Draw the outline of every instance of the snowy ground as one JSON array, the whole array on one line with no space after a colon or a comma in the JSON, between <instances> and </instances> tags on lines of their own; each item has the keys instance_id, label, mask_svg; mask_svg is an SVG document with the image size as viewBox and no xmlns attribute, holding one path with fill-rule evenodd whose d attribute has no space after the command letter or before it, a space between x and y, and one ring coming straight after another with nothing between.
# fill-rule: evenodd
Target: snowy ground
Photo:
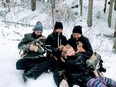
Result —
<instances>
[{"instance_id":1,"label":"snowy ground","mask_svg":"<svg viewBox=\"0 0 116 87\"><path fill-rule=\"evenodd\" d=\"M23 27L19 26L17 27L12 26L6 27L6 25L2 22L0 22L0 56L1 54L0 61L0 87L56 87L56 86L53 79L53 74L51 73L43 73L37 80L29 79L26 84L23 82L21 74L22 74L22 71L16 70L16 65L15 65L17 60L20 59L18 52L17 46L19 42L23 37L24 34L30 32L32 32L32 28L34 27ZM112 36L113 34L114 29L113 31L114 26L112 22L112 28L108 28L106 21L106 19L107 15L103 13L101 8L103 7L103 6L99 4L104 3L104 0L103 1L97 0L95 0L94 9L94 17L93 26L90 28L87 27L86 23L86 19L85 15L82 17L78 18L76 24L81 24L83 27L83 34L87 37L88 37L91 43L94 50L95 51L101 54L102 58L104 61L103 65L107 70L107 71L104 75L113 79L116 80L116 53L115 55L112 51L113 42L113 38L107 36ZM63 34L69 39L73 26L66 26L64 24L64 29ZM47 35L51 33L52 31L50 28L49 30L44 30L43 32L43 36L44 34L47 38ZM100 11L101 17L100 15L100 19L96 19L95 17L96 17L98 11ZM22 14L23 17L25 13L26 12L20 14ZM33 24L34 24L36 23L34 22L38 20L33 20L34 21ZM86 7L86 2L84 3L85 7ZM26 13L29 14L30 11ZM15 16L15 20L17 19ZM36 14L37 12L33 13ZM113 16L115 13L114 11ZM46 17L46 15L43 16ZM43 20L42 18L41 20ZM71 25L71 23L69 24ZM45 21L45 18L44 19ZM80 21L81 20L83 21Z\"/></svg>"}]
</instances>

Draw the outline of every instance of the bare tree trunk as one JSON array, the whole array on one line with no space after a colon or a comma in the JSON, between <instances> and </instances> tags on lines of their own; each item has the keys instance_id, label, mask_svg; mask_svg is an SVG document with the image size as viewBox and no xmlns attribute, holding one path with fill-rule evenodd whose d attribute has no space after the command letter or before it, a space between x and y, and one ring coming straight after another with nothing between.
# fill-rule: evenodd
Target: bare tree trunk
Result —
<instances>
[{"instance_id":1,"label":"bare tree trunk","mask_svg":"<svg viewBox=\"0 0 116 87\"><path fill-rule=\"evenodd\" d=\"M107 0L105 0L104 9L104 14L106 12L107 2Z\"/></svg>"},{"instance_id":2,"label":"bare tree trunk","mask_svg":"<svg viewBox=\"0 0 116 87\"><path fill-rule=\"evenodd\" d=\"M114 9L116 12L116 0L114 2Z\"/></svg>"},{"instance_id":3,"label":"bare tree trunk","mask_svg":"<svg viewBox=\"0 0 116 87\"><path fill-rule=\"evenodd\" d=\"M114 40L113 50L116 54L116 36Z\"/></svg>"},{"instance_id":4,"label":"bare tree trunk","mask_svg":"<svg viewBox=\"0 0 116 87\"><path fill-rule=\"evenodd\" d=\"M6 3L8 8L8 12L10 12L10 0L6 0Z\"/></svg>"},{"instance_id":5,"label":"bare tree trunk","mask_svg":"<svg viewBox=\"0 0 116 87\"><path fill-rule=\"evenodd\" d=\"M82 10L83 4L83 0L80 0L80 16L82 16L82 12L83 8Z\"/></svg>"},{"instance_id":6,"label":"bare tree trunk","mask_svg":"<svg viewBox=\"0 0 116 87\"><path fill-rule=\"evenodd\" d=\"M116 39L116 18L115 21L115 25L114 36Z\"/></svg>"},{"instance_id":7,"label":"bare tree trunk","mask_svg":"<svg viewBox=\"0 0 116 87\"><path fill-rule=\"evenodd\" d=\"M108 21L108 26L111 27L111 25L112 13L113 4L113 0L110 0L110 2L109 13L107 23Z\"/></svg>"},{"instance_id":8,"label":"bare tree trunk","mask_svg":"<svg viewBox=\"0 0 116 87\"><path fill-rule=\"evenodd\" d=\"M116 18L115 20L115 26L114 37L115 38L114 41L113 49L116 54Z\"/></svg>"},{"instance_id":9,"label":"bare tree trunk","mask_svg":"<svg viewBox=\"0 0 116 87\"><path fill-rule=\"evenodd\" d=\"M89 0L88 11L87 21L88 27L91 27L92 25L92 19L93 7L93 0Z\"/></svg>"},{"instance_id":10,"label":"bare tree trunk","mask_svg":"<svg viewBox=\"0 0 116 87\"><path fill-rule=\"evenodd\" d=\"M55 10L54 12L55 8L55 0L51 0L52 10L52 22L54 26L55 18Z\"/></svg>"},{"instance_id":11,"label":"bare tree trunk","mask_svg":"<svg viewBox=\"0 0 116 87\"><path fill-rule=\"evenodd\" d=\"M36 10L36 0L31 0L31 9L32 11Z\"/></svg>"}]
</instances>

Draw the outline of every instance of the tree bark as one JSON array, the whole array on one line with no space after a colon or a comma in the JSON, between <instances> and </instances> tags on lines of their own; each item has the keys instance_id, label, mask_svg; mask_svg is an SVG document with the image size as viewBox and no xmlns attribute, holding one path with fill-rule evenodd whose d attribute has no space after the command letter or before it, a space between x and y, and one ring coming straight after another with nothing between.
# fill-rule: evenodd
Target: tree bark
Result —
<instances>
[{"instance_id":1,"label":"tree bark","mask_svg":"<svg viewBox=\"0 0 116 87\"><path fill-rule=\"evenodd\" d=\"M91 27L92 25L92 19L93 7L93 0L89 0L88 10L87 21L88 27Z\"/></svg>"},{"instance_id":2,"label":"tree bark","mask_svg":"<svg viewBox=\"0 0 116 87\"><path fill-rule=\"evenodd\" d=\"M80 16L82 16L82 12L83 8L82 10L83 4L83 0L80 0Z\"/></svg>"},{"instance_id":3,"label":"tree bark","mask_svg":"<svg viewBox=\"0 0 116 87\"><path fill-rule=\"evenodd\" d=\"M116 0L114 2L114 9L116 12Z\"/></svg>"},{"instance_id":4,"label":"tree bark","mask_svg":"<svg viewBox=\"0 0 116 87\"><path fill-rule=\"evenodd\" d=\"M113 49L116 54L116 18L115 20L115 26L114 37L114 42Z\"/></svg>"},{"instance_id":5,"label":"tree bark","mask_svg":"<svg viewBox=\"0 0 116 87\"><path fill-rule=\"evenodd\" d=\"M55 18L55 10L54 12L55 8L55 0L51 0L51 3L52 7L51 5L52 9L51 7L52 11L52 20L54 26Z\"/></svg>"},{"instance_id":6,"label":"tree bark","mask_svg":"<svg viewBox=\"0 0 116 87\"><path fill-rule=\"evenodd\" d=\"M115 21L115 25L114 36L116 39L116 18Z\"/></svg>"},{"instance_id":7,"label":"tree bark","mask_svg":"<svg viewBox=\"0 0 116 87\"><path fill-rule=\"evenodd\" d=\"M8 12L10 12L10 0L6 0L7 8L8 8Z\"/></svg>"},{"instance_id":8,"label":"tree bark","mask_svg":"<svg viewBox=\"0 0 116 87\"><path fill-rule=\"evenodd\" d=\"M36 0L31 0L31 9L32 11L36 10Z\"/></svg>"},{"instance_id":9,"label":"tree bark","mask_svg":"<svg viewBox=\"0 0 116 87\"><path fill-rule=\"evenodd\" d=\"M113 0L110 0L110 2L109 13L107 23L108 21L108 26L111 27L111 25L112 13L113 4Z\"/></svg>"},{"instance_id":10,"label":"tree bark","mask_svg":"<svg viewBox=\"0 0 116 87\"><path fill-rule=\"evenodd\" d=\"M105 0L104 9L104 14L106 12L107 2L107 0Z\"/></svg>"}]
</instances>

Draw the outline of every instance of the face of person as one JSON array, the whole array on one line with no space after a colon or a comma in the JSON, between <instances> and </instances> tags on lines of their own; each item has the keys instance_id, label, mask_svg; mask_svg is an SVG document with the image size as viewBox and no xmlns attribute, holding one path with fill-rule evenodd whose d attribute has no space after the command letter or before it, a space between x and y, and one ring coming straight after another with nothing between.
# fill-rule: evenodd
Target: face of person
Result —
<instances>
[{"instance_id":1,"label":"face of person","mask_svg":"<svg viewBox=\"0 0 116 87\"><path fill-rule=\"evenodd\" d=\"M66 50L64 48L64 52L63 56L65 57L70 56L74 56L75 54L75 52L73 48L71 47Z\"/></svg>"},{"instance_id":2,"label":"face of person","mask_svg":"<svg viewBox=\"0 0 116 87\"><path fill-rule=\"evenodd\" d=\"M37 30L33 32L38 36L42 34L43 33L39 30Z\"/></svg>"},{"instance_id":3,"label":"face of person","mask_svg":"<svg viewBox=\"0 0 116 87\"><path fill-rule=\"evenodd\" d=\"M55 32L59 34L62 33L62 29L60 28L56 29Z\"/></svg>"},{"instance_id":4,"label":"face of person","mask_svg":"<svg viewBox=\"0 0 116 87\"><path fill-rule=\"evenodd\" d=\"M73 33L72 35L74 39L75 38L77 41L81 36L81 34L77 33Z\"/></svg>"},{"instance_id":5,"label":"face of person","mask_svg":"<svg viewBox=\"0 0 116 87\"><path fill-rule=\"evenodd\" d=\"M67 50L67 56L74 56L75 54L75 52L73 48L71 46L71 48Z\"/></svg>"}]
</instances>

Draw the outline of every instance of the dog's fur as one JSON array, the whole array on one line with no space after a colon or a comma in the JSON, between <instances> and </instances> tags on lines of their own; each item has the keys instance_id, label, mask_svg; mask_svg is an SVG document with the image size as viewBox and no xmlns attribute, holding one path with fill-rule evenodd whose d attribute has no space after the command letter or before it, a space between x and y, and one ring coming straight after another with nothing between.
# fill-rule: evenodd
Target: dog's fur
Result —
<instances>
[{"instance_id":1,"label":"dog's fur","mask_svg":"<svg viewBox=\"0 0 116 87\"><path fill-rule=\"evenodd\" d=\"M97 77L101 76L100 77L104 75L101 75L101 71L100 73L98 69L100 68L100 62L101 58L100 54L99 54L96 52L94 52L92 56L91 55L90 59L87 59L86 62L87 66L93 69L93 71L96 77ZM69 45L65 45L67 46L63 46L62 48L61 61L64 62L65 62L64 55L68 53L66 52L72 47ZM77 49L83 49L83 44L80 42L79 42L77 47L79 48Z\"/></svg>"},{"instance_id":2,"label":"dog's fur","mask_svg":"<svg viewBox=\"0 0 116 87\"><path fill-rule=\"evenodd\" d=\"M92 56L91 55L90 59L87 59L86 63L88 67L90 67L94 69L94 70L99 68L100 66L99 65L101 58L101 57L98 53L94 52Z\"/></svg>"},{"instance_id":3,"label":"dog's fur","mask_svg":"<svg viewBox=\"0 0 116 87\"><path fill-rule=\"evenodd\" d=\"M94 52L92 56L89 58L91 59L87 59L86 63L88 67L89 67L93 69L93 73L94 73L96 77L102 77L104 75L100 72L99 71L98 69L100 68L100 63L101 57L98 53Z\"/></svg>"},{"instance_id":4,"label":"dog's fur","mask_svg":"<svg viewBox=\"0 0 116 87\"><path fill-rule=\"evenodd\" d=\"M83 43L80 41L78 41L77 44L77 51L75 52L85 52L85 49L83 47Z\"/></svg>"},{"instance_id":5,"label":"dog's fur","mask_svg":"<svg viewBox=\"0 0 116 87\"><path fill-rule=\"evenodd\" d=\"M86 61L88 67L90 67L94 69L94 70L99 68L99 64L101 59L101 57L98 53L94 52L92 56L90 57L91 58ZM83 43L79 41L77 43L77 52L81 51L79 50L84 50L83 45Z\"/></svg>"},{"instance_id":6,"label":"dog's fur","mask_svg":"<svg viewBox=\"0 0 116 87\"><path fill-rule=\"evenodd\" d=\"M61 57L61 61L64 62L65 62L65 58L64 60L65 56L66 53L67 55L67 51L71 48L73 48L71 46L67 44L66 46L62 46L61 52L62 51Z\"/></svg>"}]
</instances>

